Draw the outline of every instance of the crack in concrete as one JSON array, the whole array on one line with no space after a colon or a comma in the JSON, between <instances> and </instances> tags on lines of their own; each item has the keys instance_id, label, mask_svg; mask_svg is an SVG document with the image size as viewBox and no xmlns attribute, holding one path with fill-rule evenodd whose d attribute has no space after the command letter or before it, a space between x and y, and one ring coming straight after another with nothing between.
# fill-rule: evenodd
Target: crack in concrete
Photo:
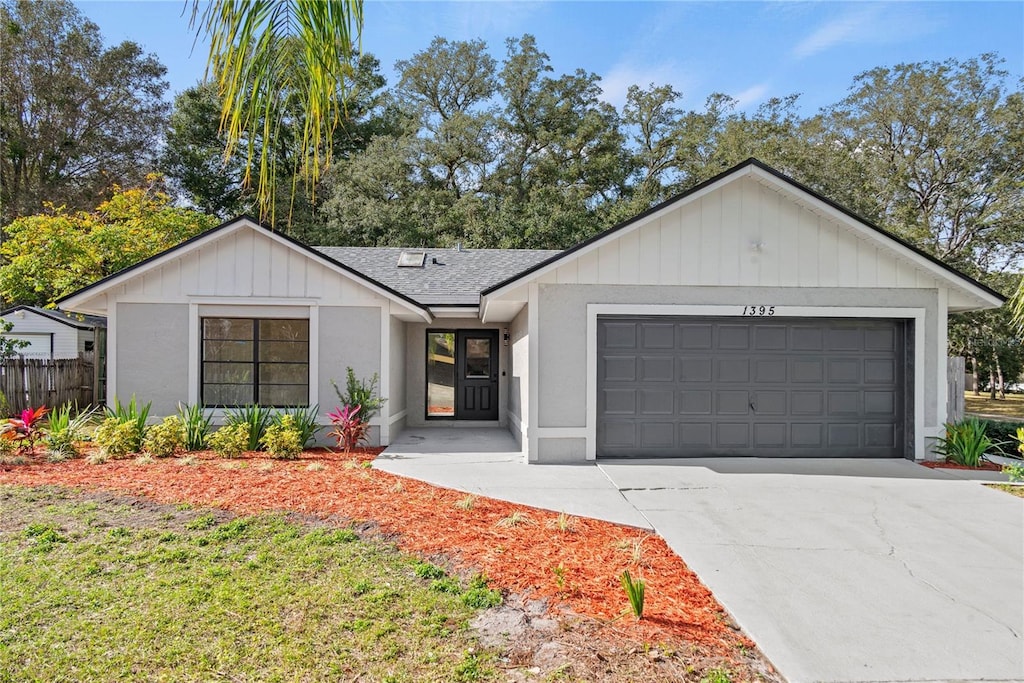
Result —
<instances>
[{"instance_id":1,"label":"crack in concrete","mask_svg":"<svg viewBox=\"0 0 1024 683\"><path fill-rule=\"evenodd\" d=\"M637 488L627 487L619 488L620 493L624 492L649 491L678 491L701 490L709 490L713 488L708 486L666 486L664 487L635 487Z\"/></svg>"},{"instance_id":2,"label":"crack in concrete","mask_svg":"<svg viewBox=\"0 0 1024 683\"><path fill-rule=\"evenodd\" d=\"M953 595L921 577L917 576L906 560L898 556L896 547L889 538L878 516L878 504L874 501L871 513L872 520L881 538L889 547L888 557L891 557L898 562L912 579L947 599L953 603L970 609L1010 632L1015 639L1021 639L1021 634L1011 626L1003 623L988 613L972 605L964 604Z\"/></svg>"}]
</instances>

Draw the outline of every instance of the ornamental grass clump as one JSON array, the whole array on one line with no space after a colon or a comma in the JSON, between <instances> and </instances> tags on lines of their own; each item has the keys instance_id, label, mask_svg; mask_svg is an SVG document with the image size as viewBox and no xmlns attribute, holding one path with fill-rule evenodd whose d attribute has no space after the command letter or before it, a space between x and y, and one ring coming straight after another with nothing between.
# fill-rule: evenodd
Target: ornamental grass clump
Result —
<instances>
[{"instance_id":1,"label":"ornamental grass clump","mask_svg":"<svg viewBox=\"0 0 1024 683\"><path fill-rule=\"evenodd\" d=\"M969 417L959 422L945 424L945 436L937 439L936 450L948 462L968 467L978 467L984 454L995 445L986 433L986 422L973 417Z\"/></svg>"},{"instance_id":2,"label":"ornamental grass clump","mask_svg":"<svg viewBox=\"0 0 1024 683\"><path fill-rule=\"evenodd\" d=\"M92 408L81 412L77 406L69 402L51 411L48 417L48 423L45 429L46 434L44 441L47 451L48 461L56 462L75 457L79 454L76 442L83 440L85 435L85 429L94 418L98 408Z\"/></svg>"},{"instance_id":3,"label":"ornamental grass clump","mask_svg":"<svg viewBox=\"0 0 1024 683\"><path fill-rule=\"evenodd\" d=\"M291 427L298 431L302 448L309 446L322 426L318 423L319 411L319 405L304 407L299 406L280 410L272 418L273 424L280 425L286 416L290 418Z\"/></svg>"},{"instance_id":4,"label":"ornamental grass clump","mask_svg":"<svg viewBox=\"0 0 1024 683\"><path fill-rule=\"evenodd\" d=\"M644 607L645 597L645 582L641 579L633 579L628 570L624 570L620 576L620 581L629 601L631 609L637 620L641 620Z\"/></svg>"},{"instance_id":5,"label":"ornamental grass clump","mask_svg":"<svg viewBox=\"0 0 1024 683\"><path fill-rule=\"evenodd\" d=\"M248 449L249 428L244 424L230 424L222 427L209 436L207 440L208 445L219 457L230 458L238 457Z\"/></svg>"},{"instance_id":6,"label":"ornamental grass clump","mask_svg":"<svg viewBox=\"0 0 1024 683\"><path fill-rule=\"evenodd\" d=\"M205 448L207 439L210 433L210 428L212 417L212 411L206 412L200 404L187 405L178 403L178 416L183 426L185 434L184 448L189 451L199 451Z\"/></svg>"},{"instance_id":7,"label":"ornamental grass clump","mask_svg":"<svg viewBox=\"0 0 1024 683\"><path fill-rule=\"evenodd\" d=\"M181 419L176 415L166 417L160 424L150 427L144 440L144 450L152 456L160 458L173 456L180 451L184 450L186 441L186 431Z\"/></svg>"},{"instance_id":8,"label":"ornamental grass clump","mask_svg":"<svg viewBox=\"0 0 1024 683\"><path fill-rule=\"evenodd\" d=\"M272 457L282 459L296 459L303 448L303 441L300 431L297 427L294 416L290 414L279 415L279 420L266 428L262 441L263 447Z\"/></svg>"}]
</instances>

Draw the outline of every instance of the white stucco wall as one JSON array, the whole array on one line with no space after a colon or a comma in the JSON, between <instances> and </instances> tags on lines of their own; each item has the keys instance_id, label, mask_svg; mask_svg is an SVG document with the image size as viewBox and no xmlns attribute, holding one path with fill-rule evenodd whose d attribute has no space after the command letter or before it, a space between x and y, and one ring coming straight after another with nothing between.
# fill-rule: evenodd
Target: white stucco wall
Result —
<instances>
[{"instance_id":1,"label":"white stucco wall","mask_svg":"<svg viewBox=\"0 0 1024 683\"><path fill-rule=\"evenodd\" d=\"M524 307L509 325L510 343L509 357L507 410L510 431L521 447L527 442L526 433L528 428L529 404L529 348L528 325L528 308Z\"/></svg>"},{"instance_id":2,"label":"white stucco wall","mask_svg":"<svg viewBox=\"0 0 1024 683\"><path fill-rule=\"evenodd\" d=\"M389 355L390 364L389 383L385 396L387 400L386 406L391 427L390 431L392 440L406 425L407 408L407 377L408 371L406 367L407 351L407 338L405 328L406 324L395 318L391 318L389 341L390 346Z\"/></svg>"},{"instance_id":3,"label":"white stucco wall","mask_svg":"<svg viewBox=\"0 0 1024 683\"><path fill-rule=\"evenodd\" d=\"M112 320L118 345L115 357L114 383L108 388L108 393L126 404L134 394L140 404L152 403L150 415L153 419L175 414L179 402L189 402L189 306L182 304L153 304L119 303Z\"/></svg>"}]
</instances>

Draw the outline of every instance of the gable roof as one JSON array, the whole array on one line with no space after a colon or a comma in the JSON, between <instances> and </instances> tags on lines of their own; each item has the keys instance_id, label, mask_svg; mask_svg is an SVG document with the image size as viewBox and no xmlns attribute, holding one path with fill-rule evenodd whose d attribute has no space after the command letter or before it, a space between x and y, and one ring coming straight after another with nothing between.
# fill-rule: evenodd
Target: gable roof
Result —
<instances>
[{"instance_id":1,"label":"gable roof","mask_svg":"<svg viewBox=\"0 0 1024 683\"><path fill-rule=\"evenodd\" d=\"M800 195L850 227L865 232L871 237L914 261L934 276L970 293L976 298L998 308L1007 299L998 292L972 278L899 237L886 231L795 180L753 158L749 159L635 216L482 291L481 298L503 293L541 276L559 265L615 239L685 202L696 198L740 177L753 174L781 189Z\"/></svg>"},{"instance_id":2,"label":"gable roof","mask_svg":"<svg viewBox=\"0 0 1024 683\"><path fill-rule=\"evenodd\" d=\"M448 249L385 247L341 247L321 246L313 248L333 259L365 274L425 306L475 306L479 304L480 292L560 253L556 250L466 249ZM424 265L420 267L398 267L398 259L404 253L425 253Z\"/></svg>"},{"instance_id":3,"label":"gable roof","mask_svg":"<svg viewBox=\"0 0 1024 683\"><path fill-rule=\"evenodd\" d=\"M432 319L431 313L416 301L396 290L331 257L269 227L246 215L242 215L216 226L177 245L61 298L56 302L70 309L128 280L160 266L172 259L243 227L260 231L268 237L293 249L349 277L381 295L413 311L420 317L428 321Z\"/></svg>"},{"instance_id":4,"label":"gable roof","mask_svg":"<svg viewBox=\"0 0 1024 683\"><path fill-rule=\"evenodd\" d=\"M20 310L36 314L76 329L83 330L90 330L97 327L106 327L106 321L105 317L85 314L74 314L60 310L48 309L26 305L19 305L0 312L0 317L5 317Z\"/></svg>"}]
</instances>

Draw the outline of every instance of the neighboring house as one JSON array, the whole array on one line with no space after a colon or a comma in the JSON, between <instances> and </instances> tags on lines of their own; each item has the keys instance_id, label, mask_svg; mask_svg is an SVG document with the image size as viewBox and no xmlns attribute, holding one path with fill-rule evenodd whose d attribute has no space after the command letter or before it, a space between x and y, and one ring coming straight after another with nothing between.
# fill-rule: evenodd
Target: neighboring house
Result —
<instances>
[{"instance_id":1,"label":"neighboring house","mask_svg":"<svg viewBox=\"0 0 1024 683\"><path fill-rule=\"evenodd\" d=\"M20 348L18 354L28 358L55 359L78 358L82 353L93 352L98 330L106 326L105 318L99 316L70 314L62 311L22 305L0 312L0 317L13 325L11 331L3 336L8 338L26 342L27 346Z\"/></svg>"},{"instance_id":2,"label":"neighboring house","mask_svg":"<svg viewBox=\"0 0 1024 683\"><path fill-rule=\"evenodd\" d=\"M760 163L750 160L567 251L545 251L308 247L245 218L236 219L67 297L63 307L109 318L109 395L153 401L153 415L171 414L179 401L210 405L319 403L324 414L337 403L329 380L343 381L347 365L363 378L379 373L385 405L374 421L373 438L386 445L402 427L434 424L506 426L519 441L529 462L582 462L605 456L748 455L924 458L946 417L947 313L998 307L1002 296Z\"/></svg>"}]
</instances>

